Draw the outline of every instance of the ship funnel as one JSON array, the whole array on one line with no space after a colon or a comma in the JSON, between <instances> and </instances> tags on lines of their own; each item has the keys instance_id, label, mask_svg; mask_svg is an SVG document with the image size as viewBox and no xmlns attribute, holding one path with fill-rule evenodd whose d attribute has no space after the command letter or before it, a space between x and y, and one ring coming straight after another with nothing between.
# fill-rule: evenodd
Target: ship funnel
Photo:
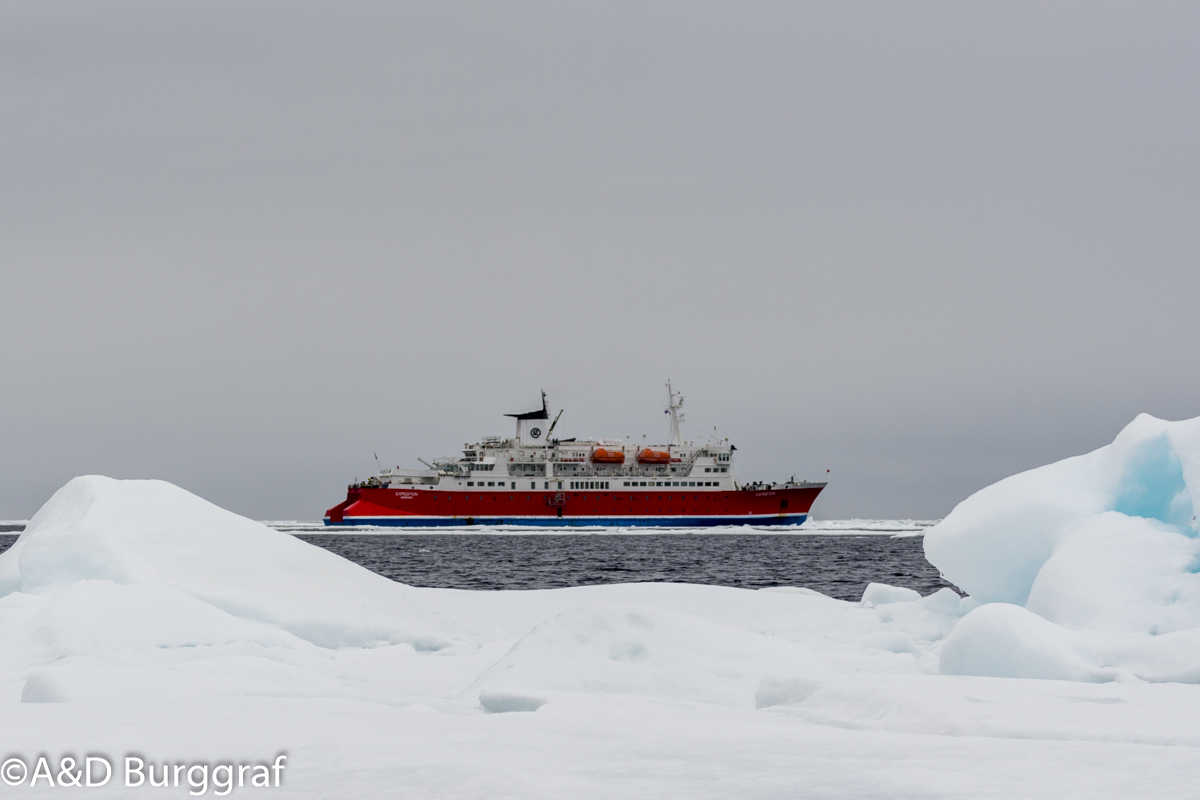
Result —
<instances>
[{"instance_id":1,"label":"ship funnel","mask_svg":"<svg viewBox=\"0 0 1200 800\"><path fill-rule=\"evenodd\" d=\"M542 406L540 410L515 414L505 414L516 419L516 437L520 446L536 446L543 445L547 442L549 430L549 416L546 401L546 393L542 391Z\"/></svg>"}]
</instances>

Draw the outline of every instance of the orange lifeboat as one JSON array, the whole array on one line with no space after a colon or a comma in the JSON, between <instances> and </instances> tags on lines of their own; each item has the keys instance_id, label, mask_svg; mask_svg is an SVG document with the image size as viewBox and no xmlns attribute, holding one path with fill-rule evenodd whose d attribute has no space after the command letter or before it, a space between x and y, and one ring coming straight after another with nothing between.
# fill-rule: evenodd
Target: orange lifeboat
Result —
<instances>
[{"instance_id":1,"label":"orange lifeboat","mask_svg":"<svg viewBox=\"0 0 1200 800\"><path fill-rule=\"evenodd\" d=\"M609 450L602 448L597 448L591 455L591 460L596 463L615 464L623 464L625 460L625 455L623 451Z\"/></svg>"},{"instance_id":2,"label":"orange lifeboat","mask_svg":"<svg viewBox=\"0 0 1200 800\"><path fill-rule=\"evenodd\" d=\"M669 451L657 451L647 448L638 453L637 459L640 463L647 464L665 464L670 463L671 457Z\"/></svg>"}]
</instances>

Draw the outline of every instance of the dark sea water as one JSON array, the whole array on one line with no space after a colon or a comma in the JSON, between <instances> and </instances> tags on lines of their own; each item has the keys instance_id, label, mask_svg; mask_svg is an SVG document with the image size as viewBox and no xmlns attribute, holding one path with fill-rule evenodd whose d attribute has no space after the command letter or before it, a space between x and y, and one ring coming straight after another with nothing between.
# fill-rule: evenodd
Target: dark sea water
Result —
<instances>
[{"instance_id":1,"label":"dark sea water","mask_svg":"<svg viewBox=\"0 0 1200 800\"><path fill-rule=\"evenodd\" d=\"M871 581L910 587L925 595L949 585L924 558L921 537L899 538L875 535L812 536L761 534L679 535L512 535L482 534L393 535L303 534L298 537L321 546L388 577L412 585L472 589L536 589L625 582L682 582L750 588L781 586L806 587L840 599L857 600Z\"/></svg>"},{"instance_id":2,"label":"dark sea water","mask_svg":"<svg viewBox=\"0 0 1200 800\"><path fill-rule=\"evenodd\" d=\"M625 582L682 582L750 588L781 586L806 587L839 599L858 600L869 581L905 586L927 594L949 585L924 558L921 537L899 538L876 535L844 535L834 536L751 534L691 535L670 534L600 535L507 535L493 534L413 535L301 534L297 537L327 549L387 577L412 585L470 589L537 589ZM18 536L0 533L0 551L7 549Z\"/></svg>"}]
</instances>

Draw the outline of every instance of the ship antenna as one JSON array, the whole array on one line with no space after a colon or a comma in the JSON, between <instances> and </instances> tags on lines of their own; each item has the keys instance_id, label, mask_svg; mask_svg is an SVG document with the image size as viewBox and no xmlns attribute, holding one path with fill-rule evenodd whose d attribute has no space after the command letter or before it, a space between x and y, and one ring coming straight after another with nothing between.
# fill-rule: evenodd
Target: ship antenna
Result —
<instances>
[{"instance_id":1,"label":"ship antenna","mask_svg":"<svg viewBox=\"0 0 1200 800\"><path fill-rule=\"evenodd\" d=\"M376 461L381 475L382 475L382 468L378 458L377 453L373 451L373 454Z\"/></svg>"},{"instance_id":2,"label":"ship antenna","mask_svg":"<svg viewBox=\"0 0 1200 800\"><path fill-rule=\"evenodd\" d=\"M683 443L680 430L680 424L683 420L683 415L681 411L684 399L681 394L673 392L670 380L665 384L668 391L669 401L668 412L671 416L671 436L670 445L676 447L682 446Z\"/></svg>"}]
</instances>

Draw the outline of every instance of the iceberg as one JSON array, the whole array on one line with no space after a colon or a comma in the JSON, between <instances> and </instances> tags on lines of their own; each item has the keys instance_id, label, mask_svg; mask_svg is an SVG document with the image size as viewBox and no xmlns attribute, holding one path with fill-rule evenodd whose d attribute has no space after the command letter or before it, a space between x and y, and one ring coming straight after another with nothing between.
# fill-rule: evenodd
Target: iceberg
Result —
<instances>
[{"instance_id":1,"label":"iceberg","mask_svg":"<svg viewBox=\"0 0 1200 800\"><path fill-rule=\"evenodd\" d=\"M1106 447L1004 479L964 500L924 537L925 556L950 580L982 604L963 619L942 647L941 666L944 673L1083 680L1197 681L1200 672L1200 546L1193 498L1200 492L1200 419L1172 423L1141 414Z\"/></svg>"}]
</instances>

